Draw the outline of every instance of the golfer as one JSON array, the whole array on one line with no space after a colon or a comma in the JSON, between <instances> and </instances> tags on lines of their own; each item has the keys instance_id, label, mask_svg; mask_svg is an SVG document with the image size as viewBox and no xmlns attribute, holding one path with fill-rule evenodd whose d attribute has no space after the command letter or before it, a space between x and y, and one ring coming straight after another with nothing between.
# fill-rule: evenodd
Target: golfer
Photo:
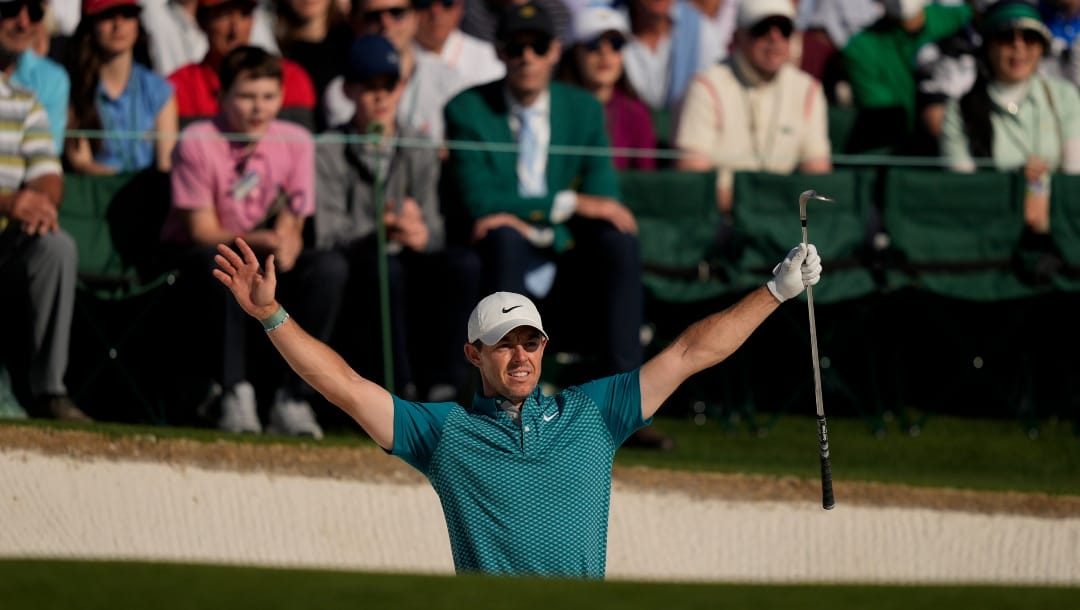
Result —
<instances>
[{"instance_id":1,"label":"golfer","mask_svg":"<svg viewBox=\"0 0 1080 610\"><path fill-rule=\"evenodd\" d=\"M795 247L774 270L774 278L733 305L690 326L672 344L636 370L571 387L553 396L544 396L539 387L542 360L548 339L535 304L521 294L499 292L480 300L469 317L465 358L479 370L482 387L470 405L407 402L354 372L336 352L304 331L276 300L274 255L268 256L262 268L249 245L237 237L236 250L219 244L214 275L232 292L242 309L263 323L273 344L299 376L348 414L383 448L425 474L441 500L457 572L596 578L604 577L612 465L615 451L632 432L648 424L661 405L685 379L729 357L782 302L796 296L820 279L821 261L813 245Z\"/></svg>"}]
</instances>

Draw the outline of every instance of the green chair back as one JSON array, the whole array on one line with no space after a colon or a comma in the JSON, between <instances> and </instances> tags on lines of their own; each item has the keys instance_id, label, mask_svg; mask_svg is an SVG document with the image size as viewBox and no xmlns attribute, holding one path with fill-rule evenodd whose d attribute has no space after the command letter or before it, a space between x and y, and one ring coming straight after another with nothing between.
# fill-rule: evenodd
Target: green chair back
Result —
<instances>
[{"instance_id":1,"label":"green chair back","mask_svg":"<svg viewBox=\"0 0 1080 610\"><path fill-rule=\"evenodd\" d=\"M920 168L891 168L886 171L883 195L883 212L884 226L890 237L892 250L897 256L897 272L905 275L916 288L944 296L973 301L992 301L1026 297L1032 295L1032 289L1021 281L1014 271L1013 264L1023 229L1022 205L1023 179L1018 173L986 172L967 174Z\"/></svg>"},{"instance_id":2,"label":"green chair back","mask_svg":"<svg viewBox=\"0 0 1080 610\"><path fill-rule=\"evenodd\" d=\"M719 216L716 200L716 172L702 172L625 170L618 173L625 204L635 213L639 229L639 241L644 272L642 281L652 297L665 302L691 302L710 299L729 291L729 286L725 279L727 271L719 258L716 246Z\"/></svg>"},{"instance_id":3,"label":"green chair back","mask_svg":"<svg viewBox=\"0 0 1080 610\"><path fill-rule=\"evenodd\" d=\"M785 175L756 172L736 172L734 181L732 254L736 262L739 286L748 289L762 285L771 277L771 270L802 237L798 200L803 191L811 189L834 199L835 203L809 202L807 208L808 238L817 248L826 270L821 282L814 290L814 297L823 303L836 302L864 296L876 290L874 277L865 261L868 238L870 174L854 169L838 169L829 174L816 175L796 174Z\"/></svg>"}]
</instances>

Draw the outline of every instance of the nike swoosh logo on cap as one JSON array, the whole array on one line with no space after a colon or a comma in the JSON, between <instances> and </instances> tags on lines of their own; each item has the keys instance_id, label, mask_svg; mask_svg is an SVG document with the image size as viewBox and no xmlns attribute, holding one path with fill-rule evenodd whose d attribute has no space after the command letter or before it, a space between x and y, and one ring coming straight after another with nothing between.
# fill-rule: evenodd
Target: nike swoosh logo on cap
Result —
<instances>
[{"instance_id":1,"label":"nike swoosh logo on cap","mask_svg":"<svg viewBox=\"0 0 1080 610\"><path fill-rule=\"evenodd\" d=\"M508 313L513 310L517 308L522 307L522 305L517 305L507 308L502 308L501 311L504 314Z\"/></svg>"}]
</instances>

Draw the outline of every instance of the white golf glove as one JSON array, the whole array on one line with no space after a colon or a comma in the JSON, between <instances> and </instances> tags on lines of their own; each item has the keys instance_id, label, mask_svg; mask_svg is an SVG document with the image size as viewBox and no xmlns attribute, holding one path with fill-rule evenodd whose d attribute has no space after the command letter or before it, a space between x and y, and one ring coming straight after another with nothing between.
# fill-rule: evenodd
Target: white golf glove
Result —
<instances>
[{"instance_id":1,"label":"white golf glove","mask_svg":"<svg viewBox=\"0 0 1080 610\"><path fill-rule=\"evenodd\" d=\"M817 252L816 247L812 244L805 245L799 244L788 253L784 260L775 266L773 270L774 277L767 283L767 287L776 299L781 303L800 294L806 286L816 285L820 279L822 270L821 259Z\"/></svg>"}]
</instances>

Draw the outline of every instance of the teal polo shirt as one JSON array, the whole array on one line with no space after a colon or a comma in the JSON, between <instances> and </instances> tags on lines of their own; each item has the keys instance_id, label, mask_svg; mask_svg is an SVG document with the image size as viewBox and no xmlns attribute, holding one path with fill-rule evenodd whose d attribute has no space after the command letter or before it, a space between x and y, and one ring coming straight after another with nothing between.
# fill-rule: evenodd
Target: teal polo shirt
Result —
<instances>
[{"instance_id":1,"label":"teal polo shirt","mask_svg":"<svg viewBox=\"0 0 1080 610\"><path fill-rule=\"evenodd\" d=\"M499 407L501 399L476 396L470 408L454 403L413 403L394 397L394 454L425 474L441 500L457 572L563 577L604 578L613 457L617 448L636 430L650 423L642 419L639 370L565 389L554 396L544 396L538 387L522 405L520 424Z\"/></svg>"},{"instance_id":2,"label":"teal polo shirt","mask_svg":"<svg viewBox=\"0 0 1080 610\"><path fill-rule=\"evenodd\" d=\"M64 136L66 127L70 89L70 79L64 67L48 58L39 56L29 49L20 55L15 69L10 78L10 82L26 87L33 91L45 110L56 147L56 154L62 156Z\"/></svg>"}]
</instances>

